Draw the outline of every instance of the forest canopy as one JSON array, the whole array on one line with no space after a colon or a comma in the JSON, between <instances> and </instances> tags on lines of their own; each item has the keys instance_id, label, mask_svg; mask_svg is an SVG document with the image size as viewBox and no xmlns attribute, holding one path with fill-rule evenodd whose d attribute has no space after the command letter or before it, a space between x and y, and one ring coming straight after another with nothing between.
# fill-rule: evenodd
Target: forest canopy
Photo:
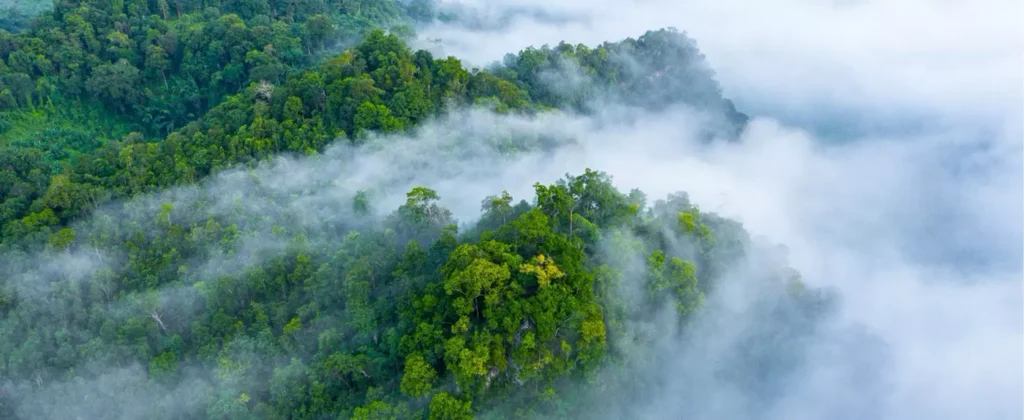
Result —
<instances>
[{"instance_id":1,"label":"forest canopy","mask_svg":"<svg viewBox=\"0 0 1024 420\"><path fill-rule=\"evenodd\" d=\"M273 160L286 157L301 165L334 164L332 156L388 144L389 139L411 135L443 115L471 108L526 118L549 112L589 114L607 101L648 111L683 106L707 115L706 137L734 140L748 120L725 97L693 40L671 28L593 47L564 44L526 49L484 69L467 68L455 57L438 57L405 44L416 22L437 17L429 2L371 1L59 1L25 25L15 20L0 31L0 418L140 418L451 419L525 417L593 418L593 407L579 402L640 397L651 384L629 372L659 363L653 345L661 336L684 337L705 311L708 296L751 262L753 242L739 223L702 210L682 192L650 202L641 190L620 191L606 173L591 169L534 185L532 197L514 197L497 187L472 220L457 220L430 184L409 188L398 208L381 208L373 190L352 191L283 172ZM782 259L760 261L748 272L767 288L764 339L751 341L733 355L748 368L792 359L778 344L809 332L829 308L828 296L805 286ZM544 149L552 143L514 133L488 146L501 156ZM747 381L745 386L768 387L767 382Z\"/></svg>"}]
</instances>

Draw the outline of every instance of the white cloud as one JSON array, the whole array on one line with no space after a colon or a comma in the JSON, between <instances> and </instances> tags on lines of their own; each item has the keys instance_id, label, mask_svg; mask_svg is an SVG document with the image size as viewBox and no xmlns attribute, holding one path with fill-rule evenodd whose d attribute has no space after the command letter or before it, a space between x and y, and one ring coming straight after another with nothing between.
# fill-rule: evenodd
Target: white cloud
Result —
<instances>
[{"instance_id":1,"label":"white cloud","mask_svg":"<svg viewBox=\"0 0 1024 420\"><path fill-rule=\"evenodd\" d=\"M740 111L771 118L753 122L741 145L726 145L707 151L665 148L683 137L672 132L671 115L652 116L630 128L586 133L588 147L567 154L562 162L577 162L612 173L621 186L638 186L656 196L672 190L686 190L699 205L742 220L751 231L789 246L791 260L812 282L841 290L844 320L860 324L885 341L891 353L885 374L889 385L884 400L864 399L863 404L879 404L873 415L882 418L1022 418L1024 341L1021 258L1024 253L1024 173L1022 169L1022 104L1024 61L1020 30L1021 3L1012 0L958 1L719 1L545 2L528 0L454 1L490 17L518 8L574 17L568 24L553 23L524 16L489 32L441 24L423 30L424 37L441 38L443 51L479 63L499 59L505 52L562 40L592 44L641 35L644 31L672 25L691 34L718 73L726 94L737 101ZM844 367L849 350L824 346L804 382L794 383L779 407L780 418L818 418L843 415L842 409L870 391L843 383L849 378L828 374ZM845 137L840 145L816 136Z\"/></svg>"},{"instance_id":2,"label":"white cloud","mask_svg":"<svg viewBox=\"0 0 1024 420\"><path fill-rule=\"evenodd\" d=\"M537 10L572 18L566 23L537 20L521 14L499 30L470 32L456 25L440 24L421 31L425 38L442 38L443 51L474 63L486 63L530 45L556 44L560 41L593 44L638 36L647 30L673 26L692 34L718 74L727 94L746 108L782 116L811 113L863 111L903 117L910 107L916 112L937 113L948 119L1020 116L1024 62L1019 19L1024 10L1016 0L959 1L955 0L845 1L776 0L753 2L734 0L660 0L610 1L460 0L440 2L480 11L483 16L495 16L517 9Z\"/></svg>"},{"instance_id":3,"label":"white cloud","mask_svg":"<svg viewBox=\"0 0 1024 420\"><path fill-rule=\"evenodd\" d=\"M835 287L842 296L839 325L858 325L885 343L886 354L875 359L840 329L827 329L808 348L811 358L765 418L806 419L826 418L933 419L1021 419L1024 330L1021 278L1024 231L1020 70L1022 59L1016 25L1020 7L1010 1L954 2L925 1L821 3L799 0L742 4L734 0L671 2L667 0L623 2L463 1L490 17L519 6L579 17L575 22L556 24L534 19L516 21L501 30L470 33L456 26L438 26L423 32L426 37L442 37L445 51L480 63L532 44L616 40L667 25L690 31L717 71L727 93L757 115L739 143L698 146L691 135L697 123L684 110L674 109L621 121L553 114L528 119L468 110L426 125L415 137L388 138L357 153L338 145L316 159L282 159L255 172L277 196L303 193L286 211L308 226L346 213L355 190L389 185L380 206L389 210L401 203L409 186L424 185L438 190L445 204L465 221L477 215L482 197L508 189L517 199L532 198L532 185L591 168L611 173L620 189L639 187L655 199L683 189L704 209L741 220L751 232L788 246L792 263L812 285ZM577 141L553 151L500 156L480 141L509 133L550 133ZM865 130L873 134L833 144L819 138L821 114L837 125L891 126L893 121L908 124L901 130ZM721 362L695 349L675 365L665 367L666 394L651 396L671 403L677 378L698 374L689 369ZM237 191L247 186L245 172L221 175L201 188ZM712 380L705 391L727 403L743 403L742 392ZM211 211L229 213L233 198L216 193ZM669 403L649 408L653 417L680 415ZM732 337L708 333L709 348L730 346ZM260 214L260 200L247 200L248 213ZM881 380L850 383L867 372ZM143 198L159 204L163 197Z\"/></svg>"}]
</instances>

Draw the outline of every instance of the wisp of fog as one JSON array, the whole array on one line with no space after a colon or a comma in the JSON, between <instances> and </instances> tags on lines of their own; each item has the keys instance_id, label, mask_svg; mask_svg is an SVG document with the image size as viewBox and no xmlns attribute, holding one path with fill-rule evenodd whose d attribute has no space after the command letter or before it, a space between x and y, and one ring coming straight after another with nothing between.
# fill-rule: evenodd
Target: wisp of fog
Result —
<instances>
[{"instance_id":1,"label":"wisp of fog","mask_svg":"<svg viewBox=\"0 0 1024 420\"><path fill-rule=\"evenodd\" d=\"M655 199L683 190L702 210L738 220L758 239L749 261L730 270L728 286L708 296L708 310L682 338L666 337L649 350L657 362L635 370L654 384L644 399L589 399L595 418L852 419L1021 419L1024 400L1024 287L1024 129L1022 125L1020 40L1012 26L1013 1L989 0L968 5L914 0L897 4L866 1L816 3L792 0L742 5L734 1L543 2L530 0L440 2L469 17L459 22L437 23L421 30L422 44L483 66L523 47L561 41L594 43L641 35L646 30L673 25L693 35L717 72L725 92L753 118L736 140L702 138L703 115L683 105L653 111L600 102L593 113L547 112L532 116L501 114L485 108L463 109L435 119L406 135L374 136L359 148L338 142L316 157L281 156L254 169L229 170L197 185L180 187L109 206L75 227L87 233L91 224L116 224L134 214L157 214L164 202L176 203L168 215L196 225L211 217L248 221L250 234L232 255L212 252L189 264L193 280L240 272L291 243L274 235L274 225L316 226L341 220L370 224L405 201L405 193L415 185L433 188L463 226L479 218L481 199L507 190L516 200L531 198L534 182L548 183L590 167L609 173L619 189L639 188ZM761 372L772 379L721 376L737 359L729 351L755 334L766 303L756 278L757 266L775 244L785 244L785 258L808 285L833 291L837 312L809 335L783 346L802 355L787 373L774 378L769 367L745 367L737 373ZM140 367L110 367L94 381L70 381L39 390L22 389L22 412L29 416L53 394L65 395L61 418L104 412L101 404L119 404L126 416L144 415L140 404L187 405L202 393L187 381L171 392L145 387ZM49 279L75 280L75 273L94 271L123 256L87 248L73 253L7 257L21 294L45 299ZM155 302L172 316L188 319L195 284L180 284L150 296L125 297L106 310L113 314ZM366 191L377 214L365 220L352 213L352 199ZM745 388L745 380L769 385ZM337 240L326 234L309 240ZM270 221L264 214L286 215Z\"/></svg>"},{"instance_id":2,"label":"wisp of fog","mask_svg":"<svg viewBox=\"0 0 1024 420\"><path fill-rule=\"evenodd\" d=\"M701 205L742 221L749 230L789 246L791 262L813 282L840 289L843 322L859 325L885 342L889 363L856 366L860 349L855 345L817 344L802 376L788 384L781 403L765 418L1021 418L1022 405L1022 154L1022 55L1020 31L1015 22L1022 10L1019 2L996 0L969 3L919 0L902 2L859 1L839 2L773 1L750 4L732 1L548 2L509 0L493 2L462 1L449 4L476 10L477 21L502 21L501 26L438 24L422 32L443 51L483 62L499 59L503 51L560 41L593 43L635 34L653 25L680 27L695 37L717 73L725 91L743 111L763 117L749 126L742 143L724 145L699 153L682 151L663 122L675 120L673 115L652 116L646 124L638 124L618 147L590 148L586 160L612 173L618 182L650 192L684 189ZM876 373L882 381L852 381L849 369ZM652 411L649 418L686 418L684 410ZM670 401L686 390L671 388L654 400ZM682 378L694 365L683 364L665 375ZM559 16L557 23L535 16Z\"/></svg>"}]
</instances>

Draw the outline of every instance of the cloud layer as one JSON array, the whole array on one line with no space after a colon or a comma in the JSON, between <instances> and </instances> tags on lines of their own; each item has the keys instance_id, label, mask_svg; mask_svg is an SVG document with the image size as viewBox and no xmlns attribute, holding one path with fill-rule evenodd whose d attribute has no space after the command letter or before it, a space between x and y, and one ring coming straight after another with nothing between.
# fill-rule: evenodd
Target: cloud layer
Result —
<instances>
[{"instance_id":1,"label":"cloud layer","mask_svg":"<svg viewBox=\"0 0 1024 420\"><path fill-rule=\"evenodd\" d=\"M637 36L650 29L673 26L692 35L719 75L727 96L734 98L743 111L797 122L839 126L857 124L859 129L914 127L927 117L928 124L982 120L992 124L1009 117L1020 119L1022 93L1020 76L1024 67L1024 52L1017 18L1024 12L1019 1L1009 0L954 1L914 0L895 2L872 0L838 0L834 1L776 0L753 3L736 0L640 0L627 2L571 0L557 3L532 0L441 0L439 6L471 11L477 21L495 23L487 29L467 29L459 23L434 25L421 31L425 39L441 39L441 51L481 65L528 46L554 45L561 41L591 45ZM556 16L560 19L540 19L536 16ZM871 110L871 117L857 115Z\"/></svg>"},{"instance_id":2,"label":"cloud layer","mask_svg":"<svg viewBox=\"0 0 1024 420\"><path fill-rule=\"evenodd\" d=\"M843 144L827 144L805 132L767 119L754 120L739 143L722 142L707 146L694 139L695 118L684 108L623 118L600 114L591 117L551 114L530 118L497 115L481 109L460 112L426 125L413 136L377 138L360 151L338 144L317 158L282 158L253 172L229 172L206 184L135 200L131 207L156 209L172 196L180 209L198 197L215 198L198 220L212 215L253 221L269 207L286 204L281 218L249 225L264 235L248 238L235 259L213 254L197 268L211 277L259 263L259 256L286 245L272 236L272 225L290 221L311 227L345 218L358 190L373 189L376 209L392 209L404 200L404 192L416 184L435 188L462 223L478 216L480 199L507 189L517 199L530 199L532 182L550 182L588 167L610 172L620 189L640 188L654 198L685 190L702 209L738 219L754 234L787 246L790 261L811 285L834 288L839 294L840 312L811 341L787 344L807 355L796 375L785 377L771 410L759 415L769 419L860 418L1018 418L1021 392L1021 297L1019 166L986 150L957 154L958 161L983 160L985 171L949 171L948 157L961 143L941 137L864 140ZM679 355L652 373L662 393L629 410L656 419L700 412L720 418L746 418L752 413L728 407L753 405L757 397L733 388L736 382L717 379L713 373L733 362L719 357L719 350L735 348L761 320L752 308L758 285L739 270L732 291L709 297L716 310L687 340L660 343L661 356ZM535 137L542 134L562 144L550 150L504 154L494 152L501 139ZM699 389L709 402L683 406L677 395ZM284 202L270 197L294 197Z\"/></svg>"},{"instance_id":3,"label":"cloud layer","mask_svg":"<svg viewBox=\"0 0 1024 420\"><path fill-rule=\"evenodd\" d=\"M653 199L684 190L700 208L740 220L753 234L787 246L789 261L811 285L830 287L839 293L840 312L810 341L791 344L807 355L795 374L782 379L770 407L763 411L745 411L755 397L712 374L727 361L717 356L743 340L745 327L758 323L750 281L738 267L734 286L708 298L714 308L686 342L664 341L656 350L672 361L649 372L661 386L629 410L646 418L677 418L696 413L717 418L814 419L1021 418L1024 328L1021 278L1024 230L1019 40L1008 34L1015 5L1008 1L938 4L923 1L816 3L801 0L740 6L737 1L553 2L500 0L463 2L479 22L474 28L443 24L422 31L426 37L441 38L443 51L481 64L530 44L616 40L662 26L675 26L692 34L719 73L723 87L753 119L739 142L699 143L700 118L682 107L647 113L608 107L589 117L550 112L533 118L497 115L484 110L465 110L429 123L410 136L380 137L359 150L337 144L316 158L282 157L253 171L231 171L202 184L135 199L127 207L96 216L116 219L120 211L150 212L172 197L180 209L197 200L213 200L196 221L213 214L247 220L283 205L287 221L312 226L350 217L351 200L358 190L375 189L374 206L387 212L401 203L410 186L433 187L459 220L470 223L479 213L480 199L506 189L518 200L532 197L532 185L591 168L609 172L620 189L641 188ZM263 220L253 229L267 234L247 242L247 257L235 260L217 254L195 264L207 273L235 272L258 261L260 253L284 245L271 239L274 220ZM512 138L549 142L546 149L514 154L497 153ZM36 285L31 276L70 276L66 267L45 266L22 279L25 288ZM132 369L121 382L108 374L100 382L129 383L140 375ZM98 264L87 255L71 255L74 264Z\"/></svg>"},{"instance_id":4,"label":"cloud layer","mask_svg":"<svg viewBox=\"0 0 1024 420\"><path fill-rule=\"evenodd\" d=\"M1021 418L1022 402L1022 229L1022 109L1024 58L1017 18L1022 12L1020 2L858 1L815 2L791 0L752 3L733 1L544 2L527 0L475 1L441 2L472 11L477 22L502 22L498 25L437 24L421 31L425 38L440 39L438 49L480 64L499 59L507 51L563 41L592 43L638 36L649 29L674 25L694 37L718 73L724 89L741 110L756 117L740 145L724 145L704 151L685 150L673 114L653 115L619 132L606 127L585 136L590 142L585 151L572 151L562 162L579 162L608 171L624 186L638 186L656 196L670 190L685 189L699 205L742 220L749 230L789 246L791 260L813 283L835 286L841 291L844 320L864 327L885 342L892 362L885 366L865 365L862 369L881 369L888 390L878 394L829 373L851 367L857 348L822 345L803 379L790 385L777 413L764 414L769 418L848 418L843 412L853 401L873 406L872 418Z\"/></svg>"}]
</instances>

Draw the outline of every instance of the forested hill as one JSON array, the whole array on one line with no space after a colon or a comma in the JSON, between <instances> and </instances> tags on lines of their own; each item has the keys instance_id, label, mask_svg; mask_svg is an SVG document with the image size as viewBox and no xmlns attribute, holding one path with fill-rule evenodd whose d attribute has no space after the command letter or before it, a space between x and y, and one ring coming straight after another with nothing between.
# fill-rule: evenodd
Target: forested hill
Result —
<instances>
[{"instance_id":1,"label":"forested hill","mask_svg":"<svg viewBox=\"0 0 1024 420\"><path fill-rule=\"evenodd\" d=\"M508 54L502 63L493 67L493 71L501 78L520 82L525 85L532 99L547 106L582 111L588 111L612 102L637 106L652 110L662 109L682 103L723 118L718 128L735 134L746 124L748 117L736 109L731 100L724 98L714 72L696 46L696 42L685 34L671 28L648 32L636 39L631 38L618 42L606 42L599 46L571 45L563 42L554 47L529 48L517 54Z\"/></svg>"},{"instance_id":2,"label":"forested hill","mask_svg":"<svg viewBox=\"0 0 1024 420\"><path fill-rule=\"evenodd\" d=\"M277 78L259 79L161 140L162 136L133 131L118 122L111 123L127 133L118 140L100 141L100 134L75 127L52 126L47 117L54 109L73 112L87 108L88 99L77 99L68 106L50 104L45 97L46 111L19 108L3 113L0 117L43 116L31 137L11 144L2 149L0 172L0 227L5 243L80 217L100 203L163 187L200 180L217 169L256 161L284 152L315 153L332 141L343 139L358 143L367 132L397 132L411 129L426 118L450 108L474 105L491 107L497 112L534 112L550 107L585 108L591 99L617 100L625 92L651 90L653 76L630 69L659 44L678 55L692 47L685 35L665 30L649 33L640 38L592 49L582 46L524 51L494 71L466 70L457 58L436 58L426 51L411 51L398 36L377 30L369 32L364 41L308 70L289 71ZM650 108L662 108L680 103L713 110L726 109L722 115L731 125L718 131L733 133L747 121L721 94L706 65L693 64L692 74L663 89L669 96L635 95L622 100ZM554 92L554 66L564 71L571 62L579 62L578 71L594 74L593 81ZM175 124L161 125L163 120L141 117L142 125L163 130L173 128ZM650 63L652 72L673 72L663 63ZM701 92L692 94L674 87L692 85L707 86L687 89ZM170 95L151 99L165 104ZM111 92L126 93L131 86ZM635 48L635 56L622 52ZM17 51L9 53L8 58L17 57ZM123 60L117 66L132 66ZM224 19L239 19L232 14Z\"/></svg>"},{"instance_id":3,"label":"forested hill","mask_svg":"<svg viewBox=\"0 0 1024 420\"><path fill-rule=\"evenodd\" d=\"M496 184L475 219L458 221L429 184L397 192L405 203L394 209L380 206L392 186L340 171L369 161L410 178L425 166L409 150L429 155L429 171L495 156L510 161L523 152L560 146L514 130L494 130L491 137L429 142L458 131L420 130L453 122L444 115L474 112L522 120L558 110L587 114L608 102L654 112L689 106L725 121L710 130L731 137L747 122L725 97L692 40L675 30L652 31L640 37L593 47L566 45L526 49L487 69L468 69L457 59L409 49L402 25L434 17L429 2L365 1L159 1L58 2L21 33L0 32L0 367L0 418L298 419L633 418L632 401L642 401L658 381L635 373L655 370L669 355L658 350L669 340L682 340L707 311L707 296L731 281L756 283L765 303L750 309L763 322L757 335L720 358L736 362L719 375L755 395L767 395L778 375L766 375L765 365L784 373L801 355L785 344L812 332L831 304L821 291L807 289L782 258L764 257L739 223L700 210L683 192L652 201L640 190L620 191L605 172L588 170L535 184L532 196L514 198Z\"/></svg>"},{"instance_id":4,"label":"forested hill","mask_svg":"<svg viewBox=\"0 0 1024 420\"><path fill-rule=\"evenodd\" d=\"M134 129L144 128L147 134L164 134L192 120L252 82L263 80L273 84L281 83L292 70L311 64L325 52L356 40L366 29L413 23L402 3L391 0L330 2L320 1L299 2L158 0L152 1L56 1L52 11L35 16L29 31L14 35L0 30L0 81L0 109L30 108L53 112L52 108L72 105L104 108Z\"/></svg>"},{"instance_id":5,"label":"forested hill","mask_svg":"<svg viewBox=\"0 0 1024 420\"><path fill-rule=\"evenodd\" d=\"M667 355L656 351L658 341L676 334L703 311L705 295L718 287L728 269L744 265L750 242L740 225L700 211L680 194L647 206L642 192L620 193L602 173L588 171L550 185L537 185L531 204L500 193L484 200L481 221L461 234L434 191L421 187L410 190L405 204L378 220L363 193L340 199L335 189L317 189L314 182L274 183L281 170L268 167L242 176L217 177L212 184L135 200L54 233L46 252L4 255L0 352L4 357L0 414L30 418L255 418L407 418L464 419L483 412L496 416L594 418L590 402L642 395L653 384L629 370L646 371ZM805 291L793 271L771 262L751 273L771 304L758 310L764 336L720 357L737 359L736 387L771 388L771 379L752 380L754 371L800 358L784 344L810 332L823 307L817 292Z\"/></svg>"},{"instance_id":6,"label":"forested hill","mask_svg":"<svg viewBox=\"0 0 1024 420\"><path fill-rule=\"evenodd\" d=\"M37 204L45 191L60 186L65 178L52 178L59 173L71 179L86 175L92 185L110 174L103 169L75 169L75 165L116 165L112 154L136 142L159 143L167 134L203 118L209 110L256 82L278 85L308 67L338 53L338 49L358 40L368 28L391 27L401 34L401 25L415 22L415 11L393 0L330 2L217 2L160 0L151 2L97 1L55 2L52 10L35 16L30 29L15 35L0 29L0 158L6 163L0 166L0 230L11 221L42 210Z\"/></svg>"}]
</instances>

